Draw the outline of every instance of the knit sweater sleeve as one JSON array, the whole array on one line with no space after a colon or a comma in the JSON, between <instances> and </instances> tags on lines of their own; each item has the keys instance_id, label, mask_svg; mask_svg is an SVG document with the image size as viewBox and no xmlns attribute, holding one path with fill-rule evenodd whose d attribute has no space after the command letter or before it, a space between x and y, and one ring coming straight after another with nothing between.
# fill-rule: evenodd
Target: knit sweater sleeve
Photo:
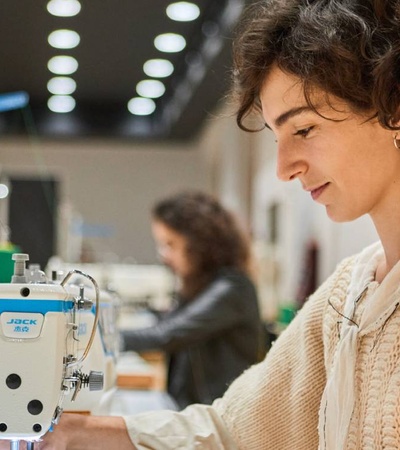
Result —
<instances>
[{"instance_id":1,"label":"knit sweater sleeve","mask_svg":"<svg viewBox=\"0 0 400 450\"><path fill-rule=\"evenodd\" d=\"M330 297L335 291L345 289L345 283L339 282L343 275L351 271L351 263L345 261L338 269L317 291L308 301L289 326L276 342L264 361L245 371L229 388L225 395L210 405L192 405L181 412L163 411L146 413L135 416L125 417L127 428L132 441L138 449L164 450L197 448L211 450L239 449L248 450L309 450L318 448L318 413L320 400L326 380L324 360L323 330L323 316Z\"/></svg>"},{"instance_id":2,"label":"knit sweater sleeve","mask_svg":"<svg viewBox=\"0 0 400 450\"><path fill-rule=\"evenodd\" d=\"M323 317L330 297L339 295L337 289L345 291L346 283L342 282L343 278L347 279L352 265L351 259L347 259L341 264L333 275L319 288L276 342L264 361L249 369L232 384L222 399L216 400L214 406L224 421L239 448L249 450L263 449L268 450L284 449L308 450L318 448L318 414L320 401L326 380L323 334Z\"/></svg>"}]
</instances>

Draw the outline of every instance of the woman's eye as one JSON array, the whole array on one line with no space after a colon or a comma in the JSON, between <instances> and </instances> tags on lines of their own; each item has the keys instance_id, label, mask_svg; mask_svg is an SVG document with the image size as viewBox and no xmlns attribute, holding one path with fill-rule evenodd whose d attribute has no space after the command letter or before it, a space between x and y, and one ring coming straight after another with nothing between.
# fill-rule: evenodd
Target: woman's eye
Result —
<instances>
[{"instance_id":1,"label":"woman's eye","mask_svg":"<svg viewBox=\"0 0 400 450\"><path fill-rule=\"evenodd\" d=\"M303 137L307 137L310 132L314 127L312 126L306 128L298 130L294 135L297 135Z\"/></svg>"}]
</instances>

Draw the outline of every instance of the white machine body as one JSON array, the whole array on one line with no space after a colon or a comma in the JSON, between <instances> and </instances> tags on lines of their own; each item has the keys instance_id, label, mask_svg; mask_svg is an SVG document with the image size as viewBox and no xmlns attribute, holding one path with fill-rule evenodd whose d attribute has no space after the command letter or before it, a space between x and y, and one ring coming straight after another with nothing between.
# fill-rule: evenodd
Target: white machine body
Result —
<instances>
[{"instance_id":1,"label":"white machine body","mask_svg":"<svg viewBox=\"0 0 400 450\"><path fill-rule=\"evenodd\" d=\"M0 355L2 362L0 366L0 439L19 440L36 440L49 430L60 409L65 392L66 378L72 375L74 368L67 368L68 355L76 355L77 346L73 338L72 314L74 307L74 298L59 284L17 284L0 284Z\"/></svg>"}]
</instances>

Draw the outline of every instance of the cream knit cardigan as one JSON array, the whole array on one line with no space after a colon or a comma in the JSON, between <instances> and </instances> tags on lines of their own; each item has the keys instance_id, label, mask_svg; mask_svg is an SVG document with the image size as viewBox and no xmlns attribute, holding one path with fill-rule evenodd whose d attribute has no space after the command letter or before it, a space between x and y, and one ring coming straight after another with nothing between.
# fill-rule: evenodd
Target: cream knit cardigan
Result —
<instances>
[{"instance_id":1,"label":"cream knit cardigan","mask_svg":"<svg viewBox=\"0 0 400 450\"><path fill-rule=\"evenodd\" d=\"M264 361L250 368L232 384L224 396L211 406L201 405L192 405L180 413L167 411L147 413L125 418L130 437L138 449L167 450L171 449L314 450L318 450L318 413L322 394L338 341L340 316L353 270L355 256L342 262L332 276L319 288L276 342ZM400 307L379 330L359 338L356 368L356 383L355 408L350 425L346 449L380 450L399 450L400 444Z\"/></svg>"}]
</instances>

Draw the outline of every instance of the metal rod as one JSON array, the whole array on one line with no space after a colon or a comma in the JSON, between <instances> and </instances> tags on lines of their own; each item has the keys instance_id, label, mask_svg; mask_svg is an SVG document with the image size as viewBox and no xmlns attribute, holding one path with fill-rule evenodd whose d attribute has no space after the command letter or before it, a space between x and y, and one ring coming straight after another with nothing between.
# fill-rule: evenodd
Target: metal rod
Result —
<instances>
[{"instance_id":1,"label":"metal rod","mask_svg":"<svg viewBox=\"0 0 400 450\"><path fill-rule=\"evenodd\" d=\"M20 441L10 441L10 450L19 450L20 446ZM26 442L26 450L34 450L34 442L28 441L30 442Z\"/></svg>"},{"instance_id":2,"label":"metal rod","mask_svg":"<svg viewBox=\"0 0 400 450\"><path fill-rule=\"evenodd\" d=\"M61 282L61 286L63 287L71 276L75 274L79 274L87 278L93 285L95 290L96 296L96 308L94 321L92 329L89 340L81 358L78 360L68 364L70 367L78 365L82 363L86 358L93 343L99 319L100 303L100 291L97 282L89 275L77 269L74 269L69 272Z\"/></svg>"}]
</instances>

